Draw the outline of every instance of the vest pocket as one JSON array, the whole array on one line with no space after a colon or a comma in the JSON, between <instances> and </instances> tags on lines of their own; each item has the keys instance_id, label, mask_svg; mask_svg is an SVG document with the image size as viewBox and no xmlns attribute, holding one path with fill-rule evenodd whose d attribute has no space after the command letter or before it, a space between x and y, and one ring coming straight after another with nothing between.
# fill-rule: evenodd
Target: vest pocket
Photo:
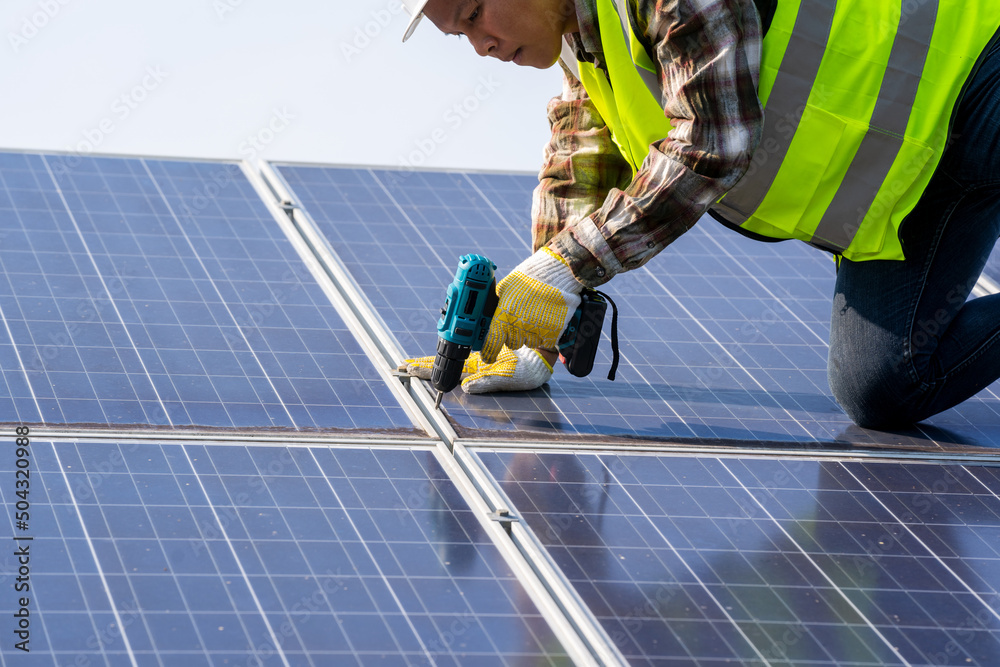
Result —
<instances>
[{"instance_id":1,"label":"vest pocket","mask_svg":"<svg viewBox=\"0 0 1000 667\"><path fill-rule=\"evenodd\" d=\"M794 117L783 116L774 122L772 136L778 146L787 147L784 159L759 205L752 213L751 221L768 227L783 235L798 238L810 238L824 211L838 189L855 151L868 127L852 122L811 105L806 105L796 124Z\"/></svg>"}]
</instances>

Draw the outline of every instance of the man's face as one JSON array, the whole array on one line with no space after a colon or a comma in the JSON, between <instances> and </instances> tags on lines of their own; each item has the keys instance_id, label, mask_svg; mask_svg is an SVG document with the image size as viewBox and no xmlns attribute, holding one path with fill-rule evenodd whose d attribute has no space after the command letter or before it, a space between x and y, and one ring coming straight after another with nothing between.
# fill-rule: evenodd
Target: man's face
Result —
<instances>
[{"instance_id":1,"label":"man's face","mask_svg":"<svg viewBox=\"0 0 1000 667\"><path fill-rule=\"evenodd\" d=\"M573 0L430 0L423 14L445 33L465 35L479 55L495 57L504 61L512 61L521 66L531 66L542 69L552 66L558 59L561 49L562 34L578 30Z\"/></svg>"}]
</instances>

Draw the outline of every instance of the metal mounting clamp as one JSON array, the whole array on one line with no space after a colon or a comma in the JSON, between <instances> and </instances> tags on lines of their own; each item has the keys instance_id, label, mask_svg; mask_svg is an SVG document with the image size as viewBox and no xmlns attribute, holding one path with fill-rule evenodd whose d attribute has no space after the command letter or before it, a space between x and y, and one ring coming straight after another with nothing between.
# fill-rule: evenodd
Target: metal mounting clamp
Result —
<instances>
[{"instance_id":1,"label":"metal mounting clamp","mask_svg":"<svg viewBox=\"0 0 1000 667\"><path fill-rule=\"evenodd\" d=\"M502 524L508 534L511 532L511 524L520 520L511 514L509 509L503 508L498 508L487 516L490 520L498 522Z\"/></svg>"}]
</instances>

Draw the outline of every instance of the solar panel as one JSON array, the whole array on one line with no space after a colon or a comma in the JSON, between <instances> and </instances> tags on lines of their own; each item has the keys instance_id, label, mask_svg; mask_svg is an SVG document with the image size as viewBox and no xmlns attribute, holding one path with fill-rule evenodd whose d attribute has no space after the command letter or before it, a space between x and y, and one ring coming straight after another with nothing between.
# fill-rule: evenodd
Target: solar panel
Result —
<instances>
[{"instance_id":1,"label":"solar panel","mask_svg":"<svg viewBox=\"0 0 1000 667\"><path fill-rule=\"evenodd\" d=\"M705 219L642 269L620 275L606 287L620 308L619 327L623 361L615 383L604 378L612 358L606 339L590 378L573 378L562 368L547 386L533 392L471 396L457 390L444 399L446 412L463 435L514 434L520 437L618 437L766 443L846 443L938 449L942 446L996 446L999 405L994 387L916 428L897 433L872 432L853 426L835 402L825 381L830 301L834 278L833 263L826 255L797 243L768 244L750 241ZM419 356L434 351L436 318L459 255L475 251L493 259L501 277L529 254L530 192L536 181L529 176L391 171L278 165L279 172L354 276L409 356Z\"/></svg>"},{"instance_id":2,"label":"solar panel","mask_svg":"<svg viewBox=\"0 0 1000 667\"><path fill-rule=\"evenodd\" d=\"M0 153L0 231L6 235L0 265L0 354L3 421L18 423L364 429L416 433L411 422L237 164Z\"/></svg>"},{"instance_id":3,"label":"solar panel","mask_svg":"<svg viewBox=\"0 0 1000 667\"><path fill-rule=\"evenodd\" d=\"M993 467L915 463L715 458L711 457L481 451L477 454L511 500L513 512L528 523L631 664L713 664L727 660L755 664L967 664L990 665L1000 662L1000 542L1000 478Z\"/></svg>"},{"instance_id":4,"label":"solar panel","mask_svg":"<svg viewBox=\"0 0 1000 667\"><path fill-rule=\"evenodd\" d=\"M462 175L415 172L378 172L379 177L365 170L282 167L281 171L295 191L296 200L317 223L400 344L410 354L432 353L436 344L436 323L446 284L454 274L458 258L452 248L461 247L466 252L486 252L494 262L516 262L526 249L522 236L503 232L491 224L491 213Z\"/></svg>"},{"instance_id":5,"label":"solar panel","mask_svg":"<svg viewBox=\"0 0 1000 667\"><path fill-rule=\"evenodd\" d=\"M395 449L141 442L48 442L32 441L31 601L31 664L6 640L1 647L3 664L182 665L562 665L570 664L560 644L430 448ZM0 489L8 508L16 501L9 483ZM18 567L7 558L3 575L11 580ZM14 474L11 456L0 463L6 477Z\"/></svg>"},{"instance_id":6,"label":"solar panel","mask_svg":"<svg viewBox=\"0 0 1000 667\"><path fill-rule=\"evenodd\" d=\"M988 256L986 264L982 274L995 283L1000 284L1000 252L994 247L990 255Z\"/></svg>"}]
</instances>

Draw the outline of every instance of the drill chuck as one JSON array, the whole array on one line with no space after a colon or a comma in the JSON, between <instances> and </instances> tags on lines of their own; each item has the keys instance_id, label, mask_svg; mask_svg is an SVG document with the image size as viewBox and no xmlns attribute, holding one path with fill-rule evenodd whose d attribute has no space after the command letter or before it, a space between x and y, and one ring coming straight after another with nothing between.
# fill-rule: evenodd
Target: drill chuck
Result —
<instances>
[{"instance_id":1,"label":"drill chuck","mask_svg":"<svg viewBox=\"0 0 1000 667\"><path fill-rule=\"evenodd\" d=\"M450 392L459 384L465 362L468 358L471 351L471 347L450 342L443 338L438 338L437 350L431 376L431 384L437 391L445 393Z\"/></svg>"}]
</instances>

